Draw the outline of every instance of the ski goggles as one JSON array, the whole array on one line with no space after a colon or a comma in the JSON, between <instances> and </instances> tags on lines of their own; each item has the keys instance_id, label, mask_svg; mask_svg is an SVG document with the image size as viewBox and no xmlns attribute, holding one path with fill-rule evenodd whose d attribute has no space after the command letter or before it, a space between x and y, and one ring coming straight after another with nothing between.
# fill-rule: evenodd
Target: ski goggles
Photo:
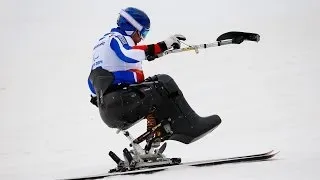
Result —
<instances>
[{"instance_id":1,"label":"ski goggles","mask_svg":"<svg viewBox=\"0 0 320 180\"><path fill-rule=\"evenodd\" d=\"M143 28L139 33L141 38L144 39L145 39L148 33L149 33L149 29L147 29Z\"/></svg>"}]
</instances>

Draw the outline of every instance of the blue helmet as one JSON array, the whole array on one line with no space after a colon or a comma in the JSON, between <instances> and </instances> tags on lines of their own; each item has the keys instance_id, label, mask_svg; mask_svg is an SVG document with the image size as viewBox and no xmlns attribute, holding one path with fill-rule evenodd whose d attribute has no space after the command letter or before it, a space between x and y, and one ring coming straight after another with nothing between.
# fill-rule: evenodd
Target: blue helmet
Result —
<instances>
[{"instance_id":1,"label":"blue helmet","mask_svg":"<svg viewBox=\"0 0 320 180\"><path fill-rule=\"evenodd\" d=\"M134 31L138 30L139 33L142 38L145 38L150 28L150 20L146 13L141 10L138 9L133 7L129 7L124 10L121 10L120 15L117 21L117 24L119 28L125 31Z\"/></svg>"}]
</instances>

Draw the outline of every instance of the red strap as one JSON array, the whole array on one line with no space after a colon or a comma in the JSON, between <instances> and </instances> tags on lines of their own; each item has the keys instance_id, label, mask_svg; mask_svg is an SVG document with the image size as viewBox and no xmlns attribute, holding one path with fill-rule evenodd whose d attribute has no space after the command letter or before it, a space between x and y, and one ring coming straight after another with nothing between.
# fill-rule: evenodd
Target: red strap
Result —
<instances>
[{"instance_id":1,"label":"red strap","mask_svg":"<svg viewBox=\"0 0 320 180\"><path fill-rule=\"evenodd\" d=\"M137 46L133 46L132 49L136 49L145 50L143 51L147 50L148 46L147 48L147 45L135 45Z\"/></svg>"},{"instance_id":2,"label":"red strap","mask_svg":"<svg viewBox=\"0 0 320 180\"><path fill-rule=\"evenodd\" d=\"M150 45L135 45L137 46L133 46L132 49L138 49L146 51ZM154 54L158 54L162 52L159 44L150 44L154 46Z\"/></svg>"},{"instance_id":3,"label":"red strap","mask_svg":"<svg viewBox=\"0 0 320 180\"><path fill-rule=\"evenodd\" d=\"M158 54L162 52L162 51L159 44L155 44L154 46L155 52L153 53Z\"/></svg>"}]
</instances>

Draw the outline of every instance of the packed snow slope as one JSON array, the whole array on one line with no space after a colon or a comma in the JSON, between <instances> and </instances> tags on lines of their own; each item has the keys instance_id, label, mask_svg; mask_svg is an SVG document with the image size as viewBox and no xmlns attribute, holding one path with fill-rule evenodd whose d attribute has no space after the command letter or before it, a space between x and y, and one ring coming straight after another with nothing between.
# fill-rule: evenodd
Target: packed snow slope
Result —
<instances>
[{"instance_id":1,"label":"packed snow slope","mask_svg":"<svg viewBox=\"0 0 320 180\"><path fill-rule=\"evenodd\" d=\"M106 172L115 165L107 155L110 149L119 154L128 145L126 138L106 126L100 118L97 109L89 103L89 92L87 86L87 78L91 64L91 52L96 40L115 26L119 10L129 6L137 7L146 11L151 18L152 26L145 43L151 43L160 41L175 33L180 33L186 36L189 44L213 42L220 34L230 31L245 31L258 33L262 36L260 43L246 42L240 45L231 45L203 50L198 54L190 52L169 55L152 62L144 62L146 76L162 73L168 74L173 77L196 112L203 116L217 114L221 116L223 122L215 131L196 142L187 145L172 141L168 142L167 157L180 157L185 161L226 157L266 151L273 149L281 151L274 161L200 168L192 168L163 172L147 175L116 177L111 179L195 179L217 179L221 180L236 179L277 179L319 179L320 153L319 109L320 105L320 75L319 48L320 36L319 32L320 4L319 0L270 0L266 1L244 0L210 1L206 0L190 1L150 1L146 0L134 1L102 1L66 0L44 1L39 0L19 1L1 0L0 5L0 128L0 179L13 180L23 179L42 180ZM130 129L131 133L136 136L145 131L146 122L142 121Z\"/></svg>"}]
</instances>

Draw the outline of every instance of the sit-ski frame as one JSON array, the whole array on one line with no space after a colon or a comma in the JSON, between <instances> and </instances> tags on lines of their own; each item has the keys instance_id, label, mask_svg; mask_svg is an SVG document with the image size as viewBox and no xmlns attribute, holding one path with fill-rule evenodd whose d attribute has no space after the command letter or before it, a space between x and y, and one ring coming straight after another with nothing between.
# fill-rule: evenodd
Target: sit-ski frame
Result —
<instances>
[{"instance_id":1,"label":"sit-ski frame","mask_svg":"<svg viewBox=\"0 0 320 180\"><path fill-rule=\"evenodd\" d=\"M123 151L124 160L121 160L116 154L111 151L109 152L109 156L117 163L117 167L113 169L110 170L110 172L117 172L126 170L130 170L148 167L156 167L166 165L178 164L182 161L181 160L180 158L166 158L163 154L164 151L166 147L166 143L163 144L160 148L156 149L152 147L151 148L151 149L147 151L143 148L139 144L140 142L136 140L138 139L133 138L129 132L130 131L118 129L120 130L117 130L117 134L121 133L125 135L130 142L130 147L132 147L132 150L128 151L127 147Z\"/></svg>"}]
</instances>

